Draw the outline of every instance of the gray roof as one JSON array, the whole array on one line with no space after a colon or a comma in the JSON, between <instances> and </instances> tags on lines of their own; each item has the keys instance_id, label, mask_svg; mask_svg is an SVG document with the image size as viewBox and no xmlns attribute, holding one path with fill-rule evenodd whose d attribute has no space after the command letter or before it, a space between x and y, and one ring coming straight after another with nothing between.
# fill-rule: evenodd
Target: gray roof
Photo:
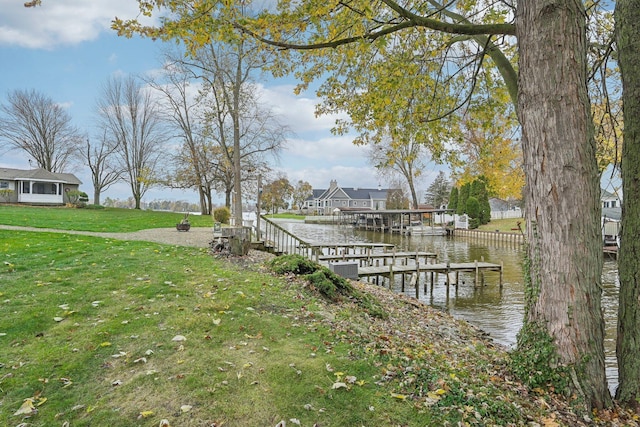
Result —
<instances>
[{"instance_id":1,"label":"gray roof","mask_svg":"<svg viewBox=\"0 0 640 427\"><path fill-rule=\"evenodd\" d=\"M612 220L617 220L617 221L621 220L621 217L622 209L619 207L615 208L602 208L602 214L601 212L602 217L605 217Z\"/></svg>"},{"instance_id":2,"label":"gray roof","mask_svg":"<svg viewBox=\"0 0 640 427\"><path fill-rule=\"evenodd\" d=\"M73 174L69 173L53 173L41 168L27 170L4 168L0 168L0 179L9 180L22 180L41 181L62 182L62 183L79 185L83 183Z\"/></svg>"}]
</instances>

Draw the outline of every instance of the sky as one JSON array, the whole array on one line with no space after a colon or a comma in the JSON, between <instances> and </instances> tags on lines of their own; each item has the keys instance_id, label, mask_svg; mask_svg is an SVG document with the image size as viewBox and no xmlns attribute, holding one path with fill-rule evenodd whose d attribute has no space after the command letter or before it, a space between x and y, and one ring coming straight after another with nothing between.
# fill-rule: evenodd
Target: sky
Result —
<instances>
[{"instance_id":1,"label":"sky","mask_svg":"<svg viewBox=\"0 0 640 427\"><path fill-rule=\"evenodd\" d=\"M34 89L67 109L75 124L83 133L92 134L95 122L95 106L102 87L111 75L146 75L161 67L160 54L162 43L136 37L130 39L119 37L109 28L113 17L130 18L138 16L136 0L44 0L38 8L25 8L22 0L0 0L0 55L1 60L0 102L5 104L9 91ZM333 178L343 187L372 188L385 184L376 176L375 171L366 161L365 148L352 145L353 136L333 136L330 131L336 117L326 116L315 118L314 108L319 101L311 91L297 96L293 94L294 80L270 80L262 82L265 100L293 132L278 163L273 165L274 169L285 173L291 183L303 180L308 182L316 189L327 188ZM143 198L143 202L159 199L198 201L194 191L153 188ZM6 153L0 152L0 167L29 169L28 155L18 150ZM84 183L80 188L93 198L89 167L79 166L71 170ZM106 197L126 199L131 195L127 184L118 184L103 193L102 200ZM437 175L436 165L430 164L419 186L422 194Z\"/></svg>"}]
</instances>

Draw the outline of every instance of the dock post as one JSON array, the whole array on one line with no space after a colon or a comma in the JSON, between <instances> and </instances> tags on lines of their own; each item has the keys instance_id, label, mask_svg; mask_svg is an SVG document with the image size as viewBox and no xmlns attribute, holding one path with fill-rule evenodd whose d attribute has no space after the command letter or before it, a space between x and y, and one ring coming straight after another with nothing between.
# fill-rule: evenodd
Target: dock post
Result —
<instances>
[{"instance_id":1,"label":"dock post","mask_svg":"<svg viewBox=\"0 0 640 427\"><path fill-rule=\"evenodd\" d=\"M447 289L447 293L450 283L449 277L450 269L450 264L451 263L447 262L446 267L447 268L445 282Z\"/></svg>"},{"instance_id":2,"label":"dock post","mask_svg":"<svg viewBox=\"0 0 640 427\"><path fill-rule=\"evenodd\" d=\"M393 268L393 264L390 264L389 267L389 289L392 290L393 290L394 279Z\"/></svg>"},{"instance_id":3,"label":"dock post","mask_svg":"<svg viewBox=\"0 0 640 427\"><path fill-rule=\"evenodd\" d=\"M474 260L475 268L475 273L474 288L477 287L478 282L479 270L478 265L478 261L476 260Z\"/></svg>"},{"instance_id":4,"label":"dock post","mask_svg":"<svg viewBox=\"0 0 640 427\"><path fill-rule=\"evenodd\" d=\"M500 273L499 284L501 290L503 286L503 262L501 259L500 266Z\"/></svg>"},{"instance_id":5,"label":"dock post","mask_svg":"<svg viewBox=\"0 0 640 427\"><path fill-rule=\"evenodd\" d=\"M419 274L413 273L411 279L411 286L412 284L415 288L415 295L416 299L419 299Z\"/></svg>"}]
</instances>

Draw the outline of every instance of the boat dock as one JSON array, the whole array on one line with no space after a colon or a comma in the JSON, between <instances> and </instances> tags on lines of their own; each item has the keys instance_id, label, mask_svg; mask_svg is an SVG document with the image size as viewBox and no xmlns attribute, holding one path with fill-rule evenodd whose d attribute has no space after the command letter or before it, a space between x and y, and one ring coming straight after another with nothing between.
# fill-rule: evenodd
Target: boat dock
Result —
<instances>
[{"instance_id":1,"label":"boat dock","mask_svg":"<svg viewBox=\"0 0 640 427\"><path fill-rule=\"evenodd\" d=\"M419 251L413 252L394 252L374 253L349 254L335 255L317 255L316 262L354 261L358 262L360 267L379 267L381 262L383 266L390 264L396 265L398 263L408 264L409 261L428 263L437 259L437 253Z\"/></svg>"},{"instance_id":2,"label":"boat dock","mask_svg":"<svg viewBox=\"0 0 640 427\"><path fill-rule=\"evenodd\" d=\"M427 283L432 289L440 274L444 275L447 288L451 285L456 285L460 283L460 273L472 273L474 287L483 286L485 282L485 273L494 272L499 274L499 287L503 286L503 264L485 262L484 260L461 263L437 262L437 254L431 252L419 251L398 252L389 249L394 245L357 243L353 244L312 245L315 261L332 267L336 270L347 274L348 278L372 278L376 284L380 284L381 279L387 280L390 288L395 284L396 278L400 278L401 289L404 292L408 277L416 290L416 298L418 298L420 281L424 286L424 292L427 293ZM420 280L422 274L424 279Z\"/></svg>"},{"instance_id":3,"label":"boat dock","mask_svg":"<svg viewBox=\"0 0 640 427\"><path fill-rule=\"evenodd\" d=\"M416 293L418 288L419 277L421 273L425 273L424 287L426 292L427 279L426 278L427 272L430 277L430 285L433 286L438 274L445 274L445 285L455 284L459 284L459 273L474 273L474 287L480 286L484 285L484 276L485 272L499 272L499 284L502 288L503 268L502 264L497 264L480 261L463 263L427 263L423 264L417 263L410 265L391 265L380 267L366 267L358 268L358 277L375 277L377 284L380 276L389 279L390 284L394 282L395 276L401 275L402 288L403 292L406 280L406 276L416 276L411 280L416 282Z\"/></svg>"}]
</instances>

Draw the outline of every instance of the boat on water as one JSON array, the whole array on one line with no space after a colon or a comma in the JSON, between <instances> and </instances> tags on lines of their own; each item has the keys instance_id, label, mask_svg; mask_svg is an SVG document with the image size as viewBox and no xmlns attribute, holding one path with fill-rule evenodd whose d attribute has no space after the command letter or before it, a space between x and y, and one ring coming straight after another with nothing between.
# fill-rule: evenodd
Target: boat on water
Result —
<instances>
[{"instance_id":1,"label":"boat on water","mask_svg":"<svg viewBox=\"0 0 640 427\"><path fill-rule=\"evenodd\" d=\"M435 236L446 235L446 229L440 226L426 225L419 221L412 221L409 225L403 228L403 234L410 235L431 235Z\"/></svg>"}]
</instances>

